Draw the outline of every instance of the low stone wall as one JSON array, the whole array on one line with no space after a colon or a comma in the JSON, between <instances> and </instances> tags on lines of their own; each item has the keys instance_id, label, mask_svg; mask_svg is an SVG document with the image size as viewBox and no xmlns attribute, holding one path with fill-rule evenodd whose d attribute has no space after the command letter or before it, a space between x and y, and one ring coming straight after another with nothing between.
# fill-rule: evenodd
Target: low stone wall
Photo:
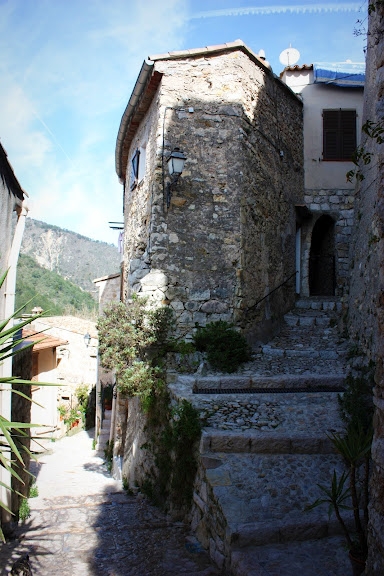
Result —
<instances>
[{"instance_id":1,"label":"low stone wall","mask_svg":"<svg viewBox=\"0 0 384 576\"><path fill-rule=\"evenodd\" d=\"M154 464L151 453L143 449L143 445L151 440L146 427L147 419L141 408L139 397L135 397L128 400L118 398L116 416L116 433L114 451L114 455L121 457L121 475L124 480L131 489L143 484L153 468ZM114 470L114 476L118 474L118 470Z\"/></svg>"},{"instance_id":2,"label":"low stone wall","mask_svg":"<svg viewBox=\"0 0 384 576\"><path fill-rule=\"evenodd\" d=\"M230 551L226 536L227 521L222 511L214 492L215 480L214 482L215 469L218 464L215 458L200 455L200 461L195 481L195 486L192 507L190 517L191 528L201 543L209 552L211 557L220 569L224 567L230 556ZM211 474L209 481L205 475Z\"/></svg>"}]
</instances>

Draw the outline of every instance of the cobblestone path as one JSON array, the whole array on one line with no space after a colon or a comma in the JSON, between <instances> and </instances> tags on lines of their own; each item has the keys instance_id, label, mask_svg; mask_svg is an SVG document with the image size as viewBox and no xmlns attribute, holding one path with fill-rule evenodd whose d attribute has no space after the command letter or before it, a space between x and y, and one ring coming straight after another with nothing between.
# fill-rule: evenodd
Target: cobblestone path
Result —
<instances>
[{"instance_id":1,"label":"cobblestone path","mask_svg":"<svg viewBox=\"0 0 384 576\"><path fill-rule=\"evenodd\" d=\"M190 534L187 527L181 523L170 522L161 512L139 496L129 496L122 490L121 483L113 480L103 464L103 459L92 450L92 434L84 431L52 444L52 453L41 455L37 468L37 484L39 496L29 500L32 515L18 530L15 539L0 547L0 575L8 575L14 561L25 554L29 554L34 576L164 576L168 575L217 576L221 573L212 564L207 554Z\"/></svg>"}]
</instances>

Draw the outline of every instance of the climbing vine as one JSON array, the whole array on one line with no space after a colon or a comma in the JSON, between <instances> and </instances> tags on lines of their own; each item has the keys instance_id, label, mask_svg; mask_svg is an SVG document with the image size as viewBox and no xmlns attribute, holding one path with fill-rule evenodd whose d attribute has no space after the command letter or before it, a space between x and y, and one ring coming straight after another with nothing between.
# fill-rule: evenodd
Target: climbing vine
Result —
<instances>
[{"instance_id":1,"label":"climbing vine","mask_svg":"<svg viewBox=\"0 0 384 576\"><path fill-rule=\"evenodd\" d=\"M151 431L149 441L141 447L150 452L154 458L156 468L146 479L140 489L157 505L161 507L179 511L188 511L192 497L194 481L197 469L197 444L201 434L201 423L198 411L185 399L179 404L172 406L168 393L165 389L162 394L158 395L150 410L147 429Z\"/></svg>"},{"instance_id":2,"label":"climbing vine","mask_svg":"<svg viewBox=\"0 0 384 576\"><path fill-rule=\"evenodd\" d=\"M362 166L366 166L372 162L373 153L367 150L365 146L362 145L356 149L352 157L352 160L356 167L346 173L347 182L352 182L355 177L358 182L364 180L365 176L362 172ZM382 120L375 122L368 119L362 127L362 131L370 138L378 144L382 144L384 141L384 121Z\"/></svg>"}]
</instances>

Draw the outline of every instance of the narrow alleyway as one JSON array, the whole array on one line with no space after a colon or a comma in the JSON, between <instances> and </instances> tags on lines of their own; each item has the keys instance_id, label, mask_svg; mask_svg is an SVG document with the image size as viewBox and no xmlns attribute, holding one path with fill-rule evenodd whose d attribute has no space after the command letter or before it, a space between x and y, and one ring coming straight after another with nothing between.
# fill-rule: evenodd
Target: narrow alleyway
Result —
<instances>
[{"instance_id":1,"label":"narrow alleyway","mask_svg":"<svg viewBox=\"0 0 384 576\"><path fill-rule=\"evenodd\" d=\"M168 522L165 516L140 496L126 495L120 483L112 479L101 458L92 448L93 431L83 431L73 436L66 437L50 446L53 450L40 457L37 467L37 477L38 497L30 499L31 516L19 529L15 540L0 546L0 565L1 575L9 575L13 562L25 554L29 554L34 576L165 576L169 575L216 576L221 574L212 564L206 552L202 550L183 524Z\"/></svg>"}]
</instances>

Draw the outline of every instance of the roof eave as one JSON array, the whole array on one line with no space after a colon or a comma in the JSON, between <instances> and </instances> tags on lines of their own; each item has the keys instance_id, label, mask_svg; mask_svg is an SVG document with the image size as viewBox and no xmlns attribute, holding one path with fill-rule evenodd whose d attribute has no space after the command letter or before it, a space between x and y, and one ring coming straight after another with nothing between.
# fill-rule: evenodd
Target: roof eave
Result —
<instances>
[{"instance_id":1,"label":"roof eave","mask_svg":"<svg viewBox=\"0 0 384 576\"><path fill-rule=\"evenodd\" d=\"M24 199L24 196L28 196L26 192L22 188L19 182L16 177L12 167L8 159L7 153L0 142L0 177L3 183L8 189L11 194L21 203Z\"/></svg>"},{"instance_id":2,"label":"roof eave","mask_svg":"<svg viewBox=\"0 0 384 576\"><path fill-rule=\"evenodd\" d=\"M116 172L121 182L123 180L124 168L122 165L122 151L128 127L133 116L137 105L147 85L149 78L151 77L154 66L154 62L149 62L145 60L142 66L130 98L121 120L116 143L115 160Z\"/></svg>"}]
</instances>

